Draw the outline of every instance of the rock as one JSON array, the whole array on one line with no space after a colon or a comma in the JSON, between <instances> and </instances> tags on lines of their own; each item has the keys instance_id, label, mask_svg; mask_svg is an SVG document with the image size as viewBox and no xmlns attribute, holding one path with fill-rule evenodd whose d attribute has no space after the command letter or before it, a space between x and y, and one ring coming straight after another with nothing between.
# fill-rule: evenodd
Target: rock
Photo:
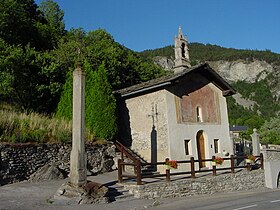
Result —
<instances>
[{"instance_id":1,"label":"rock","mask_svg":"<svg viewBox=\"0 0 280 210\"><path fill-rule=\"evenodd\" d=\"M264 79L267 75L273 71L273 66L264 61L255 60L255 61L250 62L242 60L232 61L225 61L219 60L221 61L214 61L208 62L212 68L216 70L222 77L226 79L230 82L235 81L246 81L250 83L252 83L258 80Z\"/></svg>"},{"instance_id":2,"label":"rock","mask_svg":"<svg viewBox=\"0 0 280 210\"><path fill-rule=\"evenodd\" d=\"M106 159L105 161L104 159L102 170L102 172L107 172L112 171L112 169L114 165L114 160L110 159Z\"/></svg>"},{"instance_id":3,"label":"rock","mask_svg":"<svg viewBox=\"0 0 280 210\"><path fill-rule=\"evenodd\" d=\"M162 203L158 200L157 200L153 202L152 207L155 207L160 205Z\"/></svg>"},{"instance_id":4,"label":"rock","mask_svg":"<svg viewBox=\"0 0 280 210\"><path fill-rule=\"evenodd\" d=\"M153 58L153 62L163 68L167 70L169 70L173 69L174 65L175 65L173 60L166 58L168 57L157 56Z\"/></svg>"},{"instance_id":5,"label":"rock","mask_svg":"<svg viewBox=\"0 0 280 210\"><path fill-rule=\"evenodd\" d=\"M38 170L38 171L31 175L28 181L35 182L43 181L47 181L54 180L63 179L67 177L67 173L58 167L58 163L49 163Z\"/></svg>"},{"instance_id":6,"label":"rock","mask_svg":"<svg viewBox=\"0 0 280 210\"><path fill-rule=\"evenodd\" d=\"M85 204L100 203L108 203L110 198L106 197L106 196L108 192L108 188L98 183L92 182L88 182L85 186L81 187L77 187L73 186L70 182L67 182L62 185L57 191L54 196L52 201L54 204L67 205Z\"/></svg>"}]
</instances>

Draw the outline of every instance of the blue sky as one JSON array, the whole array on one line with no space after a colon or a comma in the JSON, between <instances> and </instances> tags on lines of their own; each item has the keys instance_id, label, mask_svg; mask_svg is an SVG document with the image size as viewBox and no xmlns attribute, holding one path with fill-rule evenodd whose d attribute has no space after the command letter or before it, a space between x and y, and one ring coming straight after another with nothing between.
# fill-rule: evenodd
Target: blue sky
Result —
<instances>
[{"instance_id":1,"label":"blue sky","mask_svg":"<svg viewBox=\"0 0 280 210\"><path fill-rule=\"evenodd\" d=\"M65 18L66 29L82 27L85 31L95 30L99 28L104 29L112 35L116 41L133 50L138 51L163 47L169 45L173 45L173 37L177 34L179 25L181 26L184 34L187 35L189 42L197 42L214 44L229 48L263 50L267 49L280 54L280 0L183 0L179 1L175 0L55 0L65 13L64 20ZM43 0L34 0L39 4Z\"/></svg>"}]
</instances>

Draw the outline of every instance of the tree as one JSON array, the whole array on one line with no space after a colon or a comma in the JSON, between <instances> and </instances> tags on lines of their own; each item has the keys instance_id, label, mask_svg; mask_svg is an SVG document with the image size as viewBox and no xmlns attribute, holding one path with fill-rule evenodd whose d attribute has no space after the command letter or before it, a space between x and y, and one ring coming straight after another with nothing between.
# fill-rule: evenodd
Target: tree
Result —
<instances>
[{"instance_id":1,"label":"tree","mask_svg":"<svg viewBox=\"0 0 280 210\"><path fill-rule=\"evenodd\" d=\"M106 139L112 139L115 135L117 130L116 119L116 101L112 93L112 89L108 81L107 74L104 64L100 65L97 71L93 71L89 63L85 63L85 67L88 79L87 78L86 103L87 103L86 108L86 123L89 129L94 131L97 136Z\"/></svg>"},{"instance_id":2,"label":"tree","mask_svg":"<svg viewBox=\"0 0 280 210\"><path fill-rule=\"evenodd\" d=\"M85 43L86 36L86 32L82 29L72 29L69 31L59 40L58 45L52 52L57 59L58 63L60 64L62 69L63 69L66 74L69 70L73 71L74 65L75 67L78 63L82 63L82 60L86 58L88 53L87 50Z\"/></svg>"},{"instance_id":3,"label":"tree","mask_svg":"<svg viewBox=\"0 0 280 210\"><path fill-rule=\"evenodd\" d=\"M60 100L57 107L56 113L56 117L64 119L69 121L72 120L73 99L73 76L71 71L69 71L69 73L67 75L67 79L63 87L63 90L61 95ZM87 76L86 77L87 79Z\"/></svg>"},{"instance_id":4,"label":"tree","mask_svg":"<svg viewBox=\"0 0 280 210\"><path fill-rule=\"evenodd\" d=\"M48 40L42 39L40 34L36 25L38 23L44 23L44 18L40 14L37 9L37 5L35 4L34 0L0 0L0 37L5 40L8 44L15 45L20 45L25 46L30 43L30 46L40 50L47 45L44 43Z\"/></svg>"},{"instance_id":5,"label":"tree","mask_svg":"<svg viewBox=\"0 0 280 210\"><path fill-rule=\"evenodd\" d=\"M46 32L50 33L49 37L52 38L52 43L55 47L60 38L65 34L65 26L63 18L64 18L64 13L60 8L58 4L52 0L45 0L40 4L39 9L43 15L47 22L48 27L46 27L38 25L38 27L41 27L41 32L45 31Z\"/></svg>"},{"instance_id":6,"label":"tree","mask_svg":"<svg viewBox=\"0 0 280 210\"><path fill-rule=\"evenodd\" d=\"M56 28L57 32L61 34L59 35L63 35L65 31L65 25L63 20L64 16L64 12L62 11L57 3L52 0L45 0L40 4L39 9L43 14L48 23L48 25L53 26L51 27Z\"/></svg>"},{"instance_id":7,"label":"tree","mask_svg":"<svg viewBox=\"0 0 280 210\"><path fill-rule=\"evenodd\" d=\"M260 134L261 142L264 143L276 144L280 144L280 119L278 118L272 118L268 121L265 121L265 122L261 128L260 129Z\"/></svg>"},{"instance_id":8,"label":"tree","mask_svg":"<svg viewBox=\"0 0 280 210\"><path fill-rule=\"evenodd\" d=\"M116 101L112 93L112 90L107 77L107 72L103 63L95 72L92 68L92 65L87 61L85 61L83 67L86 73L86 94L85 98L86 102L85 107L85 119L86 127L98 137L106 139L112 139L115 135L117 130L116 119ZM64 89L58 107L56 114L57 117L66 119L71 121L72 117L72 94L73 82L72 71L68 76L67 81L64 86Z\"/></svg>"},{"instance_id":9,"label":"tree","mask_svg":"<svg viewBox=\"0 0 280 210\"><path fill-rule=\"evenodd\" d=\"M22 111L35 111L43 113L52 113L55 109L59 100L63 84L65 80L62 72L57 64L55 59L51 54L43 52L38 52L33 48L28 45L24 48L12 46L9 45L0 39L0 75L1 79L0 86L0 96L2 96L2 101L6 101L14 103L19 106Z\"/></svg>"}]
</instances>

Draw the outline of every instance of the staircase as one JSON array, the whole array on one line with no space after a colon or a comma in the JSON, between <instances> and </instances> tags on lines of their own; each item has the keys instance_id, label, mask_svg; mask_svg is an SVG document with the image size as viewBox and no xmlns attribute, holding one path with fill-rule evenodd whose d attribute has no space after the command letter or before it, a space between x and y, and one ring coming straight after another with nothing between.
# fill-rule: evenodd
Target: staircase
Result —
<instances>
[{"instance_id":1,"label":"staircase","mask_svg":"<svg viewBox=\"0 0 280 210\"><path fill-rule=\"evenodd\" d=\"M128 148L123 145L118 141L116 141L115 144L116 147L119 152L117 152L117 154L119 157L121 159L126 162L131 163L135 163L138 161L139 161L144 164L147 163L148 163L141 155L131 149ZM141 169L141 173L144 174L152 174L156 173L154 167L148 166L142 166ZM126 171L133 172L133 170L135 174L135 167L125 167Z\"/></svg>"}]
</instances>

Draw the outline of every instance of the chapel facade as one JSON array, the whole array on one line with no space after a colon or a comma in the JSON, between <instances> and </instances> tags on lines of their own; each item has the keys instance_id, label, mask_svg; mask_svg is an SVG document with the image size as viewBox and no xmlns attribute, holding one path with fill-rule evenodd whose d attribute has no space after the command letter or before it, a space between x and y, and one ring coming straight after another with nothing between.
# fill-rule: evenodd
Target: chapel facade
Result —
<instances>
[{"instance_id":1,"label":"chapel facade","mask_svg":"<svg viewBox=\"0 0 280 210\"><path fill-rule=\"evenodd\" d=\"M206 63L191 67L190 62L187 38L183 34L180 27L177 38L175 35L175 59L174 74L139 84L117 91L119 112L119 127L120 139L122 143L138 153L149 162L156 162L163 161L167 158L175 160L189 160L191 156L197 159L206 159L210 158L214 155L219 156L227 156L233 153L233 143L230 137L226 97L235 94L235 90ZM200 169L209 166L202 161L195 164L196 169ZM164 168L157 167L157 170L162 171ZM181 166L180 170L187 170Z\"/></svg>"}]
</instances>

